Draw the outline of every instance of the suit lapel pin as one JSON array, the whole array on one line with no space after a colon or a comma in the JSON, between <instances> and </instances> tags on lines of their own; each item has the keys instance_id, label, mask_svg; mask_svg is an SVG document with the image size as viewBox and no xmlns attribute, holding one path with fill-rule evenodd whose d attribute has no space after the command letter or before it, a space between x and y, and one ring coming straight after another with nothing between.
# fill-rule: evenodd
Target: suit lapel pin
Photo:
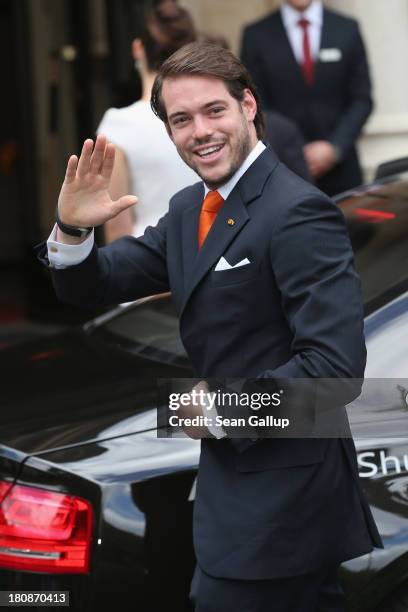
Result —
<instances>
[{"instance_id":1,"label":"suit lapel pin","mask_svg":"<svg viewBox=\"0 0 408 612\"><path fill-rule=\"evenodd\" d=\"M235 220L231 218L230 217L227 221L227 224L231 226L233 226L235 224Z\"/></svg>"}]
</instances>

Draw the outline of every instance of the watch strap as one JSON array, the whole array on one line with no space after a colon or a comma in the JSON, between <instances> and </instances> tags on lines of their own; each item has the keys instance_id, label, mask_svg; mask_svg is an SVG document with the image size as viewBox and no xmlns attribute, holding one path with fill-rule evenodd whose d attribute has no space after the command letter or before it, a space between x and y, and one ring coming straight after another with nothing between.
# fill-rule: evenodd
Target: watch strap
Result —
<instances>
[{"instance_id":1,"label":"watch strap","mask_svg":"<svg viewBox=\"0 0 408 612\"><path fill-rule=\"evenodd\" d=\"M89 235L93 229L93 227L79 227L66 224L62 222L59 216L58 206L56 212L56 223L60 230L64 233L68 235L76 237L81 238L85 237Z\"/></svg>"}]
</instances>

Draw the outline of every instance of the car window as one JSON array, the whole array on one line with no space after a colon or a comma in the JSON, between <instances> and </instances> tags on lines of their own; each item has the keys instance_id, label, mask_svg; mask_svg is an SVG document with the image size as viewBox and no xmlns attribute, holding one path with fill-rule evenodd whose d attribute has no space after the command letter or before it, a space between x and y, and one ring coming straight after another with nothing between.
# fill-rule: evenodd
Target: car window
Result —
<instances>
[{"instance_id":1,"label":"car window","mask_svg":"<svg viewBox=\"0 0 408 612\"><path fill-rule=\"evenodd\" d=\"M105 339L109 337L116 342L120 341L121 347L130 351L158 361L183 365L187 365L187 356L180 338L177 314L170 298L168 295L161 297L137 304L135 306L117 311L113 317L109 317L100 325L93 329L93 333L103 334Z\"/></svg>"},{"instance_id":2,"label":"car window","mask_svg":"<svg viewBox=\"0 0 408 612\"><path fill-rule=\"evenodd\" d=\"M372 452L372 445L377 438L385 445L384 455L393 456L399 452L391 449L402 440L405 447L408 434L408 353L406 349L408 340L408 292L365 319L365 331L367 350L367 363L362 393L347 409L351 427L359 449L363 448L362 443L365 439L369 441L368 450ZM382 470L386 472L390 466L382 462ZM364 477L368 475L366 467L362 464Z\"/></svg>"},{"instance_id":3,"label":"car window","mask_svg":"<svg viewBox=\"0 0 408 612\"><path fill-rule=\"evenodd\" d=\"M363 298L365 305L373 303L392 289L398 287L408 281L408 179L380 185L374 185L361 191L352 193L337 200L344 213L355 255L355 263L362 281ZM377 303L376 307L382 304Z\"/></svg>"},{"instance_id":4,"label":"car window","mask_svg":"<svg viewBox=\"0 0 408 612\"><path fill-rule=\"evenodd\" d=\"M408 379L408 292L367 319L365 324L367 348L367 358L366 377L373 378L403 378Z\"/></svg>"}]
</instances>

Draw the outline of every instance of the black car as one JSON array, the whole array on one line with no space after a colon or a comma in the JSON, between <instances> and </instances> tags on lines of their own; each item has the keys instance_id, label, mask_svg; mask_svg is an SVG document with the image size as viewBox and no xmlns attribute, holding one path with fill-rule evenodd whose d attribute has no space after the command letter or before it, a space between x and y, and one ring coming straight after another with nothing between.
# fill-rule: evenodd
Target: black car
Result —
<instances>
[{"instance_id":1,"label":"black car","mask_svg":"<svg viewBox=\"0 0 408 612\"><path fill-rule=\"evenodd\" d=\"M0 355L2 408L0 412L0 590L29 591L69 591L71 610L96 611L109 606L141 612L187 611L189 585L195 564L191 528L199 443L184 437L157 437L157 379L192 377L192 371L179 337L177 321L169 295L146 299L103 315L79 328L11 346L1 345ZM344 564L342 574L350 611L408 611L408 176L352 191L337 198L346 218L362 282L366 316L366 336L368 351L367 378L362 395L349 415L356 440L361 480L386 547Z\"/></svg>"}]
</instances>

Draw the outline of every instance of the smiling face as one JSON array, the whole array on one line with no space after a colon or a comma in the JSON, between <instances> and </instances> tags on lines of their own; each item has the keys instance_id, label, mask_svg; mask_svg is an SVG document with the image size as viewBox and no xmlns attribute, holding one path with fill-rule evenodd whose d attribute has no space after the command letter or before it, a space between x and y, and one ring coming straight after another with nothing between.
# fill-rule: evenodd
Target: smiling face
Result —
<instances>
[{"instance_id":1,"label":"smiling face","mask_svg":"<svg viewBox=\"0 0 408 612\"><path fill-rule=\"evenodd\" d=\"M181 157L202 179L210 189L216 189L226 183L239 168L258 140L253 121L257 111L256 102L250 90L245 89L242 103L232 97L223 81L212 77L188 75L164 79L162 93L167 116L167 129Z\"/></svg>"}]
</instances>

